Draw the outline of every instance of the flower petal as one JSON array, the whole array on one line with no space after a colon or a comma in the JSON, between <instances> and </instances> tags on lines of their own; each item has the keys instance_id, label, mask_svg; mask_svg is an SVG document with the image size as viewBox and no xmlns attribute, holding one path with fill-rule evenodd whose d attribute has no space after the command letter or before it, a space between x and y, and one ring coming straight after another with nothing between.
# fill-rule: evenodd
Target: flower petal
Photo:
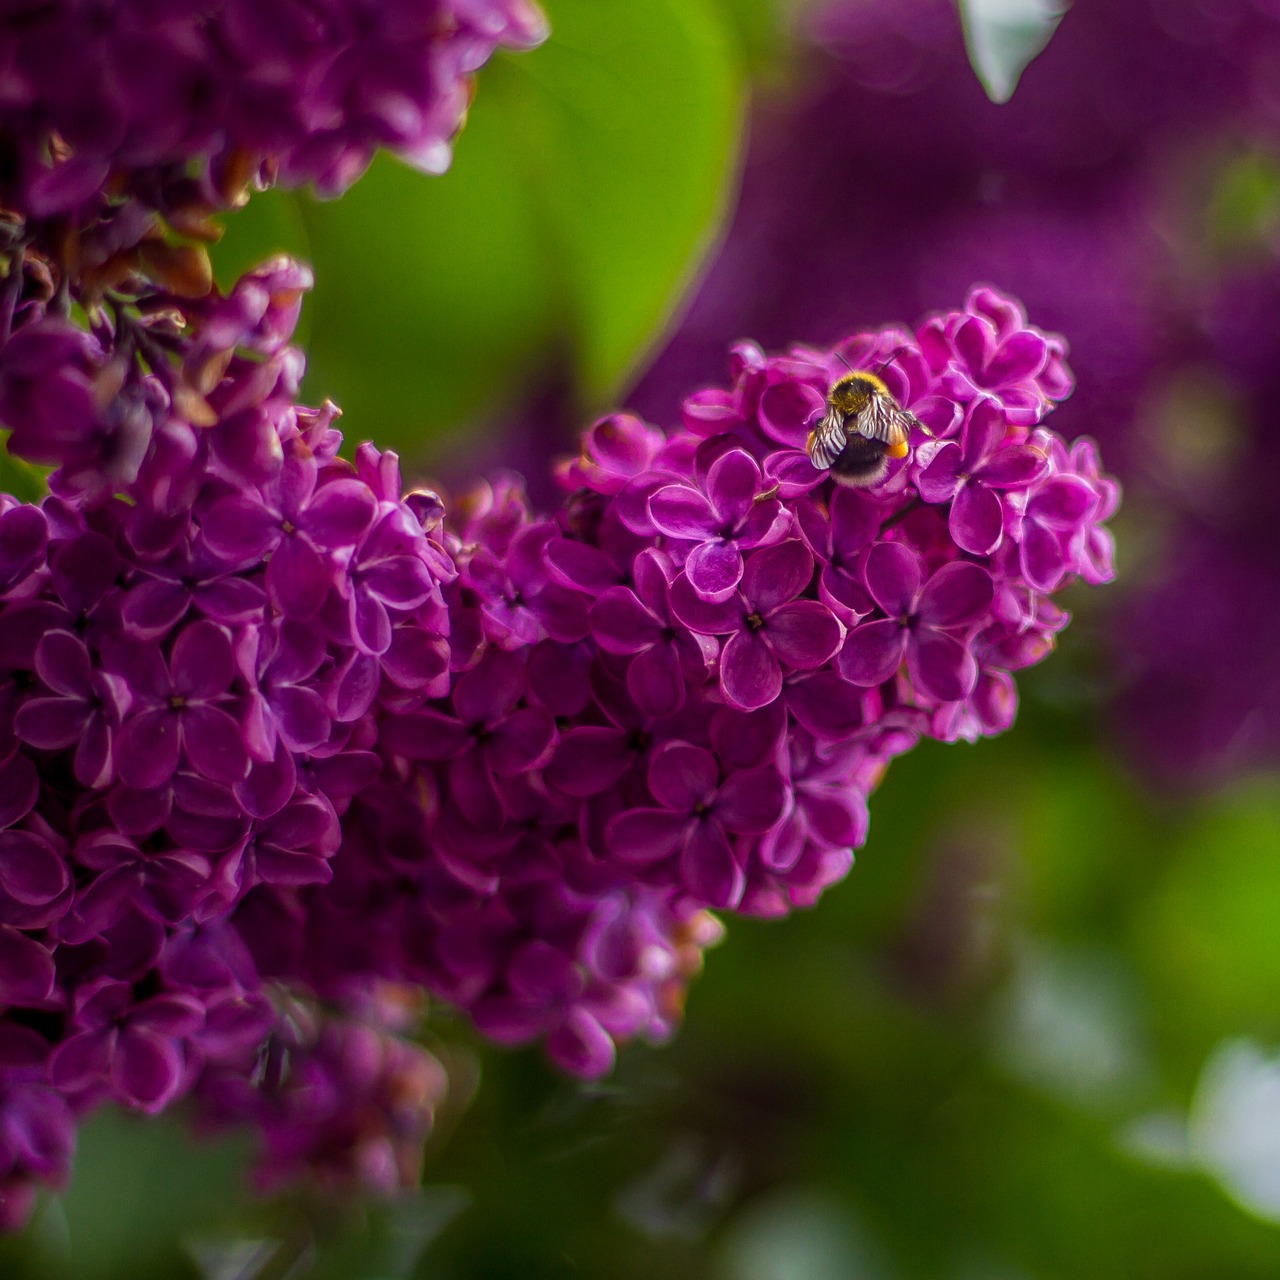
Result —
<instances>
[{"instance_id":1,"label":"flower petal","mask_svg":"<svg viewBox=\"0 0 1280 1280\"><path fill-rule=\"evenodd\" d=\"M755 551L748 557L742 580L742 592L753 610L766 615L800 595L808 586L813 574L813 556L806 544L798 539L789 539L769 547Z\"/></svg>"},{"instance_id":2,"label":"flower petal","mask_svg":"<svg viewBox=\"0 0 1280 1280\"><path fill-rule=\"evenodd\" d=\"M764 635L778 657L794 670L809 670L820 666L829 660L840 647L844 631L830 609L816 600L798 600L782 606L768 615L764 628Z\"/></svg>"},{"instance_id":3,"label":"flower petal","mask_svg":"<svg viewBox=\"0 0 1280 1280\"><path fill-rule=\"evenodd\" d=\"M955 702L967 697L973 688L977 677L976 663L967 647L954 637L929 627L921 627L911 638L907 652L907 669L913 684L920 691L942 702Z\"/></svg>"},{"instance_id":4,"label":"flower petal","mask_svg":"<svg viewBox=\"0 0 1280 1280\"><path fill-rule=\"evenodd\" d=\"M718 782L719 774L715 756L705 749L678 741L666 744L655 752L650 763L648 774L649 791L658 802L679 813L688 814L698 805L709 802Z\"/></svg>"},{"instance_id":5,"label":"flower petal","mask_svg":"<svg viewBox=\"0 0 1280 1280\"><path fill-rule=\"evenodd\" d=\"M780 694L782 683L781 669L773 651L760 633L743 630L738 632L727 641L721 655L720 678L721 689L729 704L745 710L751 710L766 706Z\"/></svg>"},{"instance_id":6,"label":"flower petal","mask_svg":"<svg viewBox=\"0 0 1280 1280\"><path fill-rule=\"evenodd\" d=\"M701 598L712 603L724 602L731 597L743 574L743 558L737 544L731 541L711 540L701 543L690 552L685 564L685 578Z\"/></svg>"},{"instance_id":7,"label":"flower petal","mask_svg":"<svg viewBox=\"0 0 1280 1280\"><path fill-rule=\"evenodd\" d=\"M881 620L861 623L850 632L837 659L837 667L842 677L853 684L866 687L879 685L892 677L901 664L907 643L907 631L894 620Z\"/></svg>"},{"instance_id":8,"label":"flower petal","mask_svg":"<svg viewBox=\"0 0 1280 1280\"><path fill-rule=\"evenodd\" d=\"M921 623L929 627L951 628L973 623L990 610L994 595L994 584L989 572L979 565L963 561L957 561L939 568L926 585L919 600L918 617Z\"/></svg>"},{"instance_id":9,"label":"flower petal","mask_svg":"<svg viewBox=\"0 0 1280 1280\"><path fill-rule=\"evenodd\" d=\"M605 842L615 855L631 863L647 863L657 861L674 853L681 848L692 821L687 814L676 813L669 809L640 808L626 811L614 817L605 829Z\"/></svg>"},{"instance_id":10,"label":"flower petal","mask_svg":"<svg viewBox=\"0 0 1280 1280\"><path fill-rule=\"evenodd\" d=\"M680 859L680 870L687 890L697 899L709 906L725 909L735 906L740 899L745 888L745 878L722 827L715 820L705 820L696 824L685 846Z\"/></svg>"},{"instance_id":11,"label":"flower petal","mask_svg":"<svg viewBox=\"0 0 1280 1280\"><path fill-rule=\"evenodd\" d=\"M912 612L925 575L925 564L918 552L900 543L878 542L867 552L864 567L864 576L868 590L881 609L891 617L900 617Z\"/></svg>"}]
</instances>

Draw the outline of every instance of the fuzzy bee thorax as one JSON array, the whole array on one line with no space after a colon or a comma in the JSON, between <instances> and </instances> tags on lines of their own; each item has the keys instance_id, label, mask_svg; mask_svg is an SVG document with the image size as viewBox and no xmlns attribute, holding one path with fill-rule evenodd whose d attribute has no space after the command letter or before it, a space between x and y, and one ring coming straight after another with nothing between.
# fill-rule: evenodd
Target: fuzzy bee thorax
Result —
<instances>
[{"instance_id":1,"label":"fuzzy bee thorax","mask_svg":"<svg viewBox=\"0 0 1280 1280\"><path fill-rule=\"evenodd\" d=\"M865 408L875 394L888 394L888 389L883 381L874 374L858 371L845 374L832 385L828 397L829 406L845 417L856 417Z\"/></svg>"}]
</instances>

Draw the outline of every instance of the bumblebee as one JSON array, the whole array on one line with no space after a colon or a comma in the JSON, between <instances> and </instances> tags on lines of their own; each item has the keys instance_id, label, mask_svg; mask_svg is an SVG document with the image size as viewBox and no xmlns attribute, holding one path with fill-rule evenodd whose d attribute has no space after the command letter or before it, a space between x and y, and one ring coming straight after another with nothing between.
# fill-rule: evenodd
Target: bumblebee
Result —
<instances>
[{"instance_id":1,"label":"bumblebee","mask_svg":"<svg viewBox=\"0 0 1280 1280\"><path fill-rule=\"evenodd\" d=\"M899 405L882 380L875 374L863 371L850 371L835 382L828 393L825 414L808 436L807 451L814 468L830 471L834 481L852 487L866 487L878 483L886 475L889 459L906 457L911 429L924 429L917 418Z\"/></svg>"}]
</instances>

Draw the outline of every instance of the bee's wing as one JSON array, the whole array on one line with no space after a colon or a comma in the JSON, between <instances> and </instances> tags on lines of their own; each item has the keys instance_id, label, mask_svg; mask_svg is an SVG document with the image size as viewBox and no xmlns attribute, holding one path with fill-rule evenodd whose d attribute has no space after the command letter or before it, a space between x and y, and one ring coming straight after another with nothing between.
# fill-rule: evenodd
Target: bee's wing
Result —
<instances>
[{"instance_id":1,"label":"bee's wing","mask_svg":"<svg viewBox=\"0 0 1280 1280\"><path fill-rule=\"evenodd\" d=\"M808 441L808 453L814 467L821 470L829 469L840 455L846 446L847 438L843 422L843 416L832 407L824 416L810 434Z\"/></svg>"},{"instance_id":2,"label":"bee's wing","mask_svg":"<svg viewBox=\"0 0 1280 1280\"><path fill-rule=\"evenodd\" d=\"M902 457L906 455L909 437L912 430L922 426L916 417L896 404L890 397L877 393L870 397L867 404L857 416L856 429L860 435L885 443L890 457Z\"/></svg>"}]
</instances>

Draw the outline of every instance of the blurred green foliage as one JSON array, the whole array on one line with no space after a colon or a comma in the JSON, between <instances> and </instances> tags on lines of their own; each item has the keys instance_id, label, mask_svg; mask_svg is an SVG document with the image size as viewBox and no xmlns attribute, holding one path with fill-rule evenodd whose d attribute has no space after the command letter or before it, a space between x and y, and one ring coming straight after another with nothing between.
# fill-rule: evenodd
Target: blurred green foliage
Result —
<instances>
[{"instance_id":1,"label":"blurred green foliage","mask_svg":"<svg viewBox=\"0 0 1280 1280\"><path fill-rule=\"evenodd\" d=\"M482 73L480 89L448 174L430 181L384 155L342 200L319 204L305 195L268 192L230 219L214 260L222 284L270 252L287 250L313 263L318 284L307 305L308 396L341 404L356 440L370 436L417 459L444 437L479 430L549 381L568 380L583 413L608 404L667 323L720 223L730 197L743 117L744 62L761 43L761 4L730 28L714 0L549 0L553 37L531 54L499 55Z\"/></svg>"},{"instance_id":2,"label":"blurred green foliage","mask_svg":"<svg viewBox=\"0 0 1280 1280\"><path fill-rule=\"evenodd\" d=\"M0 493L6 493L26 502L38 502L47 492L43 470L21 459L12 457L5 446L5 440L0 437Z\"/></svg>"},{"instance_id":3,"label":"blurred green foliage","mask_svg":"<svg viewBox=\"0 0 1280 1280\"><path fill-rule=\"evenodd\" d=\"M252 1201L243 1183L244 1142L191 1143L177 1118L145 1123L104 1112L83 1130L73 1186L0 1250L4 1280L523 1280L588 1276L619 1280L1212 1280L1280 1275L1280 1226L1235 1204L1229 1179L1197 1153L1186 1126L1214 1047L1233 1036L1280 1042L1280 960L1273 905L1280 900L1280 779L1262 779L1207 800L1144 794L1107 754L1094 709L1104 671L1084 618L1044 670L1027 673L1022 720L1011 735L973 747L925 744L892 767L873 801L873 834L853 874L813 911L779 923L736 921L692 993L688 1022L669 1048L631 1047L611 1080L588 1087L557 1077L536 1054L489 1049L444 1010L432 1020L433 1047L458 1064L478 1062L482 1083L471 1105L436 1133L422 1191L387 1206ZM550 375L567 377L583 412L610 401L668 322L731 200L745 84L777 69L776 0L548 0L555 33L546 48L488 66L452 171L432 181L383 159L344 200L326 205L269 192L231 219L217 258L223 283L269 251L291 249L315 263L319 284L304 313L312 396L338 399L353 430L425 458L512 407ZM1276 175L1244 166L1224 176L1215 217L1226 228L1272 218ZM21 484L0 452L4 488ZM1168 1131L1167 1151L1140 1135Z\"/></svg>"}]
</instances>

